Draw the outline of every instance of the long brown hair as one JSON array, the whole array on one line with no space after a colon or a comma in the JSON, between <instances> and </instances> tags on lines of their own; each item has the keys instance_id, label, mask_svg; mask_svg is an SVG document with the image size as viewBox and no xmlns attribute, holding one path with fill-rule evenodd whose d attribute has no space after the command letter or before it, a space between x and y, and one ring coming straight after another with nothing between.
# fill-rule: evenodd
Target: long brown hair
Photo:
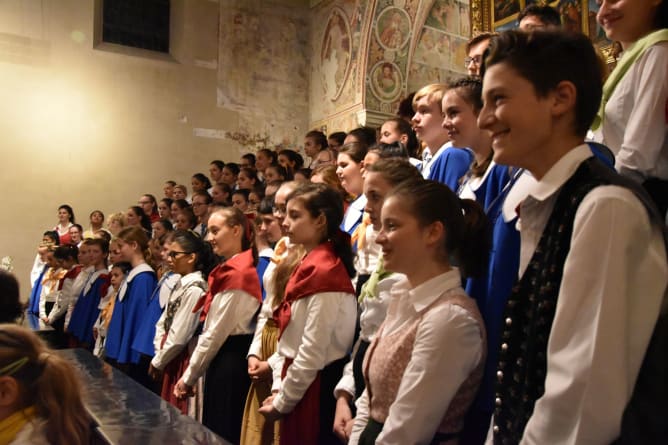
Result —
<instances>
[{"instance_id":1,"label":"long brown hair","mask_svg":"<svg viewBox=\"0 0 668 445\"><path fill-rule=\"evenodd\" d=\"M13 324L0 324L0 369L16 364L17 368L10 374L19 384L19 408L24 409L34 405L38 417L46 420L46 435L50 444L62 444L80 445L89 444L91 419L83 404L81 387L74 368L69 362L54 353L31 331Z\"/></svg>"}]
</instances>

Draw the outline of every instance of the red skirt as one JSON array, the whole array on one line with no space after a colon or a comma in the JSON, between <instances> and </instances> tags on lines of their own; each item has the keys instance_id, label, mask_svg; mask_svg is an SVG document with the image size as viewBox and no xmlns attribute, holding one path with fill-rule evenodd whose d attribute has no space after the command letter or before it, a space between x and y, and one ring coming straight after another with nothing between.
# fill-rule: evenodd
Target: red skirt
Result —
<instances>
[{"instance_id":1,"label":"red skirt","mask_svg":"<svg viewBox=\"0 0 668 445\"><path fill-rule=\"evenodd\" d=\"M190 355L188 352L188 347L184 347L180 354L167 364L164 370L161 391L161 397L181 411L182 414L187 415L188 413L188 398L179 399L174 396L173 393L174 388L188 367ZM162 343L164 344L166 337L166 333Z\"/></svg>"},{"instance_id":2,"label":"red skirt","mask_svg":"<svg viewBox=\"0 0 668 445\"><path fill-rule=\"evenodd\" d=\"M336 444L340 443L332 431L335 408L335 400L333 396L334 387L342 376L343 369L349 358L345 357L329 364L322 370L317 373L316 377L294 409L283 417L280 428L280 445L317 445ZM286 358L281 375L282 380L286 376L288 367L293 362L293 358Z\"/></svg>"}]
</instances>

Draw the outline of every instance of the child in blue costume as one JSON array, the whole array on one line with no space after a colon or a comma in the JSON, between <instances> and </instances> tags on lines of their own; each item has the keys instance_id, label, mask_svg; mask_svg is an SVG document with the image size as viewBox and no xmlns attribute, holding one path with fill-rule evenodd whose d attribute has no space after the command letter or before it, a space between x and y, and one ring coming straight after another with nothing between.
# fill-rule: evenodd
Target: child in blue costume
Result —
<instances>
[{"instance_id":1,"label":"child in blue costume","mask_svg":"<svg viewBox=\"0 0 668 445\"><path fill-rule=\"evenodd\" d=\"M156 279L154 271L146 262L146 257L148 250L148 238L144 230L136 226L124 228L118 235L117 240L122 259L131 263L133 267L124 283L119 290L109 326L106 341L106 353L108 358L121 369L137 380L148 382L147 369L139 370L140 353L131 348L145 316L150 297L156 284Z\"/></svg>"},{"instance_id":2,"label":"child in blue costume","mask_svg":"<svg viewBox=\"0 0 668 445\"><path fill-rule=\"evenodd\" d=\"M348 194L355 198L347 208L340 226L341 230L349 234L352 242L353 250L356 251L356 241L355 232L362 221L367 198L363 194L363 186L362 167L364 158L367 152L367 146L358 142L351 142L343 146L337 157L337 168L336 172L340 179L342 186Z\"/></svg>"},{"instance_id":3,"label":"child in blue costume","mask_svg":"<svg viewBox=\"0 0 668 445\"><path fill-rule=\"evenodd\" d=\"M96 269L88 279L77 300L72 313L68 327L68 332L84 345L85 348L91 350L95 342L93 335L93 327L99 315L99 311L98 307L100 300L106 293L109 286L109 276L107 273L106 260L109 248L106 240L100 239L88 239L83 242L88 246L91 265Z\"/></svg>"},{"instance_id":4,"label":"child in blue costume","mask_svg":"<svg viewBox=\"0 0 668 445\"><path fill-rule=\"evenodd\" d=\"M152 379L146 377L151 361L155 354L154 340L156 329L156 325L162 314L164 308L161 304L161 297L170 294L180 276L171 272L165 262L162 269L163 273L152 292L147 300L147 305L141 323L134 340L131 345L133 352L140 353L139 371L141 374L138 379L156 393L159 393L159 383ZM172 240L172 236L166 236L163 246L171 244Z\"/></svg>"}]
</instances>

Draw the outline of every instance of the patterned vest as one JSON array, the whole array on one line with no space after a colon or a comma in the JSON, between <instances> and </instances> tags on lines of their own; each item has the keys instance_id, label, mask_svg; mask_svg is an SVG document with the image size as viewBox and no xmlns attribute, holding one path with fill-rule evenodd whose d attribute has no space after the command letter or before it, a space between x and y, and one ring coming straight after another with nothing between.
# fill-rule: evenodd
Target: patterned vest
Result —
<instances>
[{"instance_id":1,"label":"patterned vest","mask_svg":"<svg viewBox=\"0 0 668 445\"><path fill-rule=\"evenodd\" d=\"M457 305L466 310L470 316L476 320L480 329L484 352L486 350L484 325L474 300L463 293L451 293L444 299L440 298L430 305L419 317L397 331L388 335L384 335L382 326L369 347L364 359L364 372L369 398L370 418L380 423L384 423L388 416L390 408L396 398L405 370L410 362L419 324L426 313L438 305ZM436 433L449 434L456 434L461 431L465 415L474 399L482 377L485 360L484 354L479 363L464 381L455 394L447 409Z\"/></svg>"},{"instance_id":2,"label":"patterned vest","mask_svg":"<svg viewBox=\"0 0 668 445\"><path fill-rule=\"evenodd\" d=\"M638 186L616 174L593 157L582 163L573 175L560 190L553 210L525 272L514 288L506 306L503 323L495 392L494 444L515 444L520 442L527 423L533 412L536 400L544 394L547 365L547 346L553 321L566 258L569 253L575 214L583 198L597 186L613 184L631 189L654 217L650 201Z\"/></svg>"}]
</instances>

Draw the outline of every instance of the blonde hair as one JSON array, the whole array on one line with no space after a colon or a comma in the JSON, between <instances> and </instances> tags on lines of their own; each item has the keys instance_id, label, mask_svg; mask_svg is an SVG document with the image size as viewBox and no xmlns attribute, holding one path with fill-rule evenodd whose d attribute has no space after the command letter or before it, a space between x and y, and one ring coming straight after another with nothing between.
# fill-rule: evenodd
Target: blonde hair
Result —
<instances>
[{"instance_id":1,"label":"blonde hair","mask_svg":"<svg viewBox=\"0 0 668 445\"><path fill-rule=\"evenodd\" d=\"M136 242L140 249L145 260L146 260L149 264L152 256L149 247L149 239L144 229L139 226L131 226L123 229L119 232L115 239L128 243Z\"/></svg>"},{"instance_id":2,"label":"blonde hair","mask_svg":"<svg viewBox=\"0 0 668 445\"><path fill-rule=\"evenodd\" d=\"M122 228L126 226L127 224L127 219L124 213L123 212L119 212L117 213L113 213L108 216L107 224L109 225L109 224L113 222L117 222L121 227Z\"/></svg>"},{"instance_id":3,"label":"blonde hair","mask_svg":"<svg viewBox=\"0 0 668 445\"><path fill-rule=\"evenodd\" d=\"M446 84L439 84L431 84L423 87L415 93L412 103L413 109L415 110L417 106L417 102L423 98L427 98L430 103L435 101L438 105L439 110L441 110L441 103L444 95L448 88Z\"/></svg>"},{"instance_id":4,"label":"blonde hair","mask_svg":"<svg viewBox=\"0 0 668 445\"><path fill-rule=\"evenodd\" d=\"M12 324L0 324L0 368L16 365L10 376L17 381L19 388L19 410L34 406L38 417L46 420L46 435L49 443L79 445L88 444L90 439L90 426L92 421L84 406L82 399L82 390L74 368L68 361L51 352L37 335L25 328Z\"/></svg>"}]
</instances>

